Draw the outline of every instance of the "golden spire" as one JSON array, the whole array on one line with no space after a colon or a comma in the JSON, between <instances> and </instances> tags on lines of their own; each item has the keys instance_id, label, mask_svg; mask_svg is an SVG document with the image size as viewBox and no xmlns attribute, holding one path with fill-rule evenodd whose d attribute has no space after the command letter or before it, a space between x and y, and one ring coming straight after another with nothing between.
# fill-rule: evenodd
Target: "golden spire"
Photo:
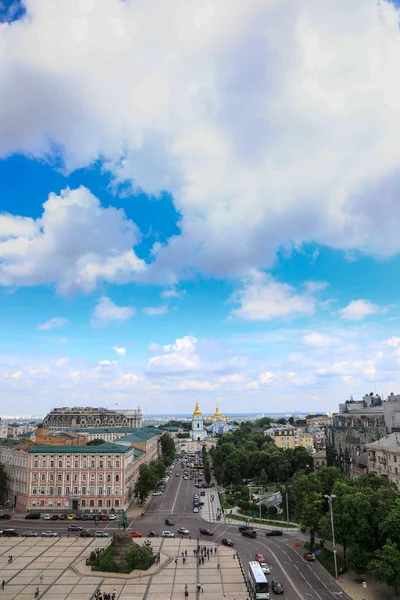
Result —
<instances>
[{"instance_id":1,"label":"golden spire","mask_svg":"<svg viewBox=\"0 0 400 600\"><path fill-rule=\"evenodd\" d=\"M216 411L214 416L217 418L222 416L219 411L218 404L216 407Z\"/></svg>"},{"instance_id":2,"label":"golden spire","mask_svg":"<svg viewBox=\"0 0 400 600\"><path fill-rule=\"evenodd\" d=\"M194 409L193 415L200 415L202 414L199 408L198 402L196 402L195 411Z\"/></svg>"}]
</instances>

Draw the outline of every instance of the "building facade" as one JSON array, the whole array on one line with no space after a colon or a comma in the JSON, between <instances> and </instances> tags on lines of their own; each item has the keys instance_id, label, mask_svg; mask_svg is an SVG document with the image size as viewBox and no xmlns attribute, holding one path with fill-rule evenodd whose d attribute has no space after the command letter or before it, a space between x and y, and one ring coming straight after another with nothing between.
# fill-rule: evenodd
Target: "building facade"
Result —
<instances>
[{"instance_id":1,"label":"building facade","mask_svg":"<svg viewBox=\"0 0 400 600\"><path fill-rule=\"evenodd\" d=\"M110 410L103 408L81 407L73 407L54 408L43 420L43 428L51 430L82 429L89 428L122 427L128 427L141 428L143 417L141 409L131 410Z\"/></svg>"},{"instance_id":2,"label":"building facade","mask_svg":"<svg viewBox=\"0 0 400 600\"><path fill-rule=\"evenodd\" d=\"M265 434L270 436L273 439L276 446L283 449L293 449L300 446L305 448L310 452L312 452L314 448L314 439L312 435L305 431L301 430L289 425L286 426L272 427L266 430Z\"/></svg>"},{"instance_id":3,"label":"building facade","mask_svg":"<svg viewBox=\"0 0 400 600\"><path fill-rule=\"evenodd\" d=\"M199 408L199 406L197 402L193 414L192 419L191 432L191 436L193 441L204 441L207 436L207 432L204 428L204 423L202 414Z\"/></svg>"},{"instance_id":4,"label":"building facade","mask_svg":"<svg viewBox=\"0 0 400 600\"><path fill-rule=\"evenodd\" d=\"M400 433L394 432L372 443L366 445L368 456L368 472L388 478L400 491Z\"/></svg>"}]
</instances>

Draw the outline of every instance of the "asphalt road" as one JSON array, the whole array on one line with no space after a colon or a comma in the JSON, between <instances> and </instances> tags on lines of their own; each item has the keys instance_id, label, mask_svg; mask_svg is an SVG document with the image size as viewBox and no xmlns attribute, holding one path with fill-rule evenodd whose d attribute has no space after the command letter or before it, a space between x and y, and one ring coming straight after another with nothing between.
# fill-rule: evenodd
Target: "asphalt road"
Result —
<instances>
[{"instance_id":1,"label":"asphalt road","mask_svg":"<svg viewBox=\"0 0 400 600\"><path fill-rule=\"evenodd\" d=\"M178 462L162 496L153 496L143 515L129 521L129 529L139 531L145 536L150 529L160 534L164 529L177 533L177 529L182 526L188 528L192 539L199 537L200 543L205 545L211 541L220 543L222 538L230 538L234 543L234 549L238 551L243 566L246 567L249 560L253 560L256 553L262 552L271 569L268 579L278 579L283 583L284 593L281 597L286 600L338 600L345 597L342 591L319 564L306 562L303 557L303 549L294 547L296 539L293 534L285 533L280 537L265 537L265 530L258 530L257 539L247 539L240 534L236 525L227 525L223 522L215 523L206 523L201 516L201 508L199 514L193 513L192 503L194 492L201 493L194 485L194 480L183 480L183 470ZM68 535L67 528L71 521L60 521L28 520L17 518L0 522L0 530L6 528L14 528L19 531L30 530L40 532L47 530L57 531L61 535ZM93 531L97 529L106 531L111 535L118 527L118 521L99 522L96 528L94 521L79 521L75 523ZM199 535L199 527L209 528L213 533L212 537ZM165 518L171 518L175 522L173 527L165 525ZM179 472L179 478L174 474Z\"/></svg>"}]
</instances>

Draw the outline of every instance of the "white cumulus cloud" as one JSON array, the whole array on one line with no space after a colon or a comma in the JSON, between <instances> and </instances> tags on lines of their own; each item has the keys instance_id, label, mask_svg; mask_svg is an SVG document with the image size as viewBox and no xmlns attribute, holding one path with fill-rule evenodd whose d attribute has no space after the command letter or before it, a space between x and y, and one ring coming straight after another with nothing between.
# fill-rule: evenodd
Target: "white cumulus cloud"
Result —
<instances>
[{"instance_id":1,"label":"white cumulus cloud","mask_svg":"<svg viewBox=\"0 0 400 600\"><path fill-rule=\"evenodd\" d=\"M339 311L339 313L343 319L356 321L361 320L368 316L375 314L378 314L386 310L364 299L360 299L352 301L345 307Z\"/></svg>"},{"instance_id":2,"label":"white cumulus cloud","mask_svg":"<svg viewBox=\"0 0 400 600\"><path fill-rule=\"evenodd\" d=\"M126 354L126 348L117 346L113 346L113 350L119 355L121 356L125 356Z\"/></svg>"},{"instance_id":3,"label":"white cumulus cloud","mask_svg":"<svg viewBox=\"0 0 400 600\"><path fill-rule=\"evenodd\" d=\"M163 306L158 306L146 307L142 309L142 312L147 316L157 316L165 314L168 312L168 307L165 305L161 305Z\"/></svg>"},{"instance_id":4,"label":"white cumulus cloud","mask_svg":"<svg viewBox=\"0 0 400 600\"><path fill-rule=\"evenodd\" d=\"M118 306L109 298L105 296L102 296L96 306L93 315L92 323L96 325L105 325L111 322L118 322L120 323L125 321L132 317L135 313L135 308L130 306Z\"/></svg>"}]
</instances>

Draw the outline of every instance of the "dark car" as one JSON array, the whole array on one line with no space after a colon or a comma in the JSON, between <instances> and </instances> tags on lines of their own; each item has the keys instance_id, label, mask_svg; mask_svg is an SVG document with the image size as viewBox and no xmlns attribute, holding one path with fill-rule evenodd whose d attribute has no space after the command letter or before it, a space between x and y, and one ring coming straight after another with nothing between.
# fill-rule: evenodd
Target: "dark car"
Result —
<instances>
[{"instance_id":1,"label":"dark car","mask_svg":"<svg viewBox=\"0 0 400 600\"><path fill-rule=\"evenodd\" d=\"M277 580L272 580L271 585L271 587L274 593L277 594L282 594L284 591L283 585L282 585L281 581Z\"/></svg>"},{"instance_id":2,"label":"dark car","mask_svg":"<svg viewBox=\"0 0 400 600\"><path fill-rule=\"evenodd\" d=\"M34 512L30 513L29 512L26 516L25 514L25 519L40 519L40 513L38 512Z\"/></svg>"},{"instance_id":3,"label":"dark car","mask_svg":"<svg viewBox=\"0 0 400 600\"><path fill-rule=\"evenodd\" d=\"M18 531L17 531L13 529L6 529L2 531L2 536L7 537L18 537L19 535Z\"/></svg>"},{"instance_id":4,"label":"dark car","mask_svg":"<svg viewBox=\"0 0 400 600\"><path fill-rule=\"evenodd\" d=\"M199 528L199 530L202 535L212 536L215 534L209 529L203 528Z\"/></svg>"},{"instance_id":5,"label":"dark car","mask_svg":"<svg viewBox=\"0 0 400 600\"><path fill-rule=\"evenodd\" d=\"M59 520L59 518L60 518L58 514L53 514L51 518L51 520Z\"/></svg>"},{"instance_id":6,"label":"dark car","mask_svg":"<svg viewBox=\"0 0 400 600\"><path fill-rule=\"evenodd\" d=\"M310 562L315 561L315 554L310 552L305 552L303 555L303 556L305 560Z\"/></svg>"},{"instance_id":7,"label":"dark car","mask_svg":"<svg viewBox=\"0 0 400 600\"><path fill-rule=\"evenodd\" d=\"M157 537L157 535L155 531L151 530L150 530L147 535L147 537Z\"/></svg>"},{"instance_id":8,"label":"dark car","mask_svg":"<svg viewBox=\"0 0 400 600\"><path fill-rule=\"evenodd\" d=\"M101 520L104 521L108 521L109 519L109 518L108 514L104 514L101 516Z\"/></svg>"},{"instance_id":9,"label":"dark car","mask_svg":"<svg viewBox=\"0 0 400 600\"><path fill-rule=\"evenodd\" d=\"M280 530L271 530L266 532L266 536L280 536L282 535L282 531Z\"/></svg>"},{"instance_id":10,"label":"dark car","mask_svg":"<svg viewBox=\"0 0 400 600\"><path fill-rule=\"evenodd\" d=\"M230 547L234 545L233 541L230 539L224 538L221 540L221 544Z\"/></svg>"},{"instance_id":11,"label":"dark car","mask_svg":"<svg viewBox=\"0 0 400 600\"><path fill-rule=\"evenodd\" d=\"M5 520L11 519L11 515L7 513L2 513L4 514L0 514L0 519Z\"/></svg>"},{"instance_id":12,"label":"dark car","mask_svg":"<svg viewBox=\"0 0 400 600\"><path fill-rule=\"evenodd\" d=\"M68 516L68 515L64 513L65 514L61 514L60 516L60 520L67 520Z\"/></svg>"},{"instance_id":13,"label":"dark car","mask_svg":"<svg viewBox=\"0 0 400 600\"><path fill-rule=\"evenodd\" d=\"M82 520L85 521L89 520L89 515L85 514L83 515L82 516Z\"/></svg>"},{"instance_id":14,"label":"dark car","mask_svg":"<svg viewBox=\"0 0 400 600\"><path fill-rule=\"evenodd\" d=\"M257 532L253 529L246 529L242 531L241 530L241 534L246 537L250 538L254 538L253 539L257 537Z\"/></svg>"},{"instance_id":15,"label":"dark car","mask_svg":"<svg viewBox=\"0 0 400 600\"><path fill-rule=\"evenodd\" d=\"M238 527L239 531L239 532L243 533L242 532L247 530L251 530L254 529L250 526L246 525L242 525Z\"/></svg>"},{"instance_id":16,"label":"dark car","mask_svg":"<svg viewBox=\"0 0 400 600\"><path fill-rule=\"evenodd\" d=\"M80 514L76 514L75 519L76 520L82 520L82 515Z\"/></svg>"},{"instance_id":17,"label":"dark car","mask_svg":"<svg viewBox=\"0 0 400 600\"><path fill-rule=\"evenodd\" d=\"M205 491L201 491L200 494L201 496L205 496Z\"/></svg>"},{"instance_id":18,"label":"dark car","mask_svg":"<svg viewBox=\"0 0 400 600\"><path fill-rule=\"evenodd\" d=\"M81 537L85 538L90 537L94 537L94 533L88 530L84 531L81 531L80 536Z\"/></svg>"},{"instance_id":19,"label":"dark car","mask_svg":"<svg viewBox=\"0 0 400 600\"><path fill-rule=\"evenodd\" d=\"M68 531L82 531L82 527L74 524L72 524L68 526Z\"/></svg>"},{"instance_id":20,"label":"dark car","mask_svg":"<svg viewBox=\"0 0 400 600\"><path fill-rule=\"evenodd\" d=\"M165 524L169 526L174 526L174 521L171 519L167 518L166 520L165 518Z\"/></svg>"}]
</instances>

